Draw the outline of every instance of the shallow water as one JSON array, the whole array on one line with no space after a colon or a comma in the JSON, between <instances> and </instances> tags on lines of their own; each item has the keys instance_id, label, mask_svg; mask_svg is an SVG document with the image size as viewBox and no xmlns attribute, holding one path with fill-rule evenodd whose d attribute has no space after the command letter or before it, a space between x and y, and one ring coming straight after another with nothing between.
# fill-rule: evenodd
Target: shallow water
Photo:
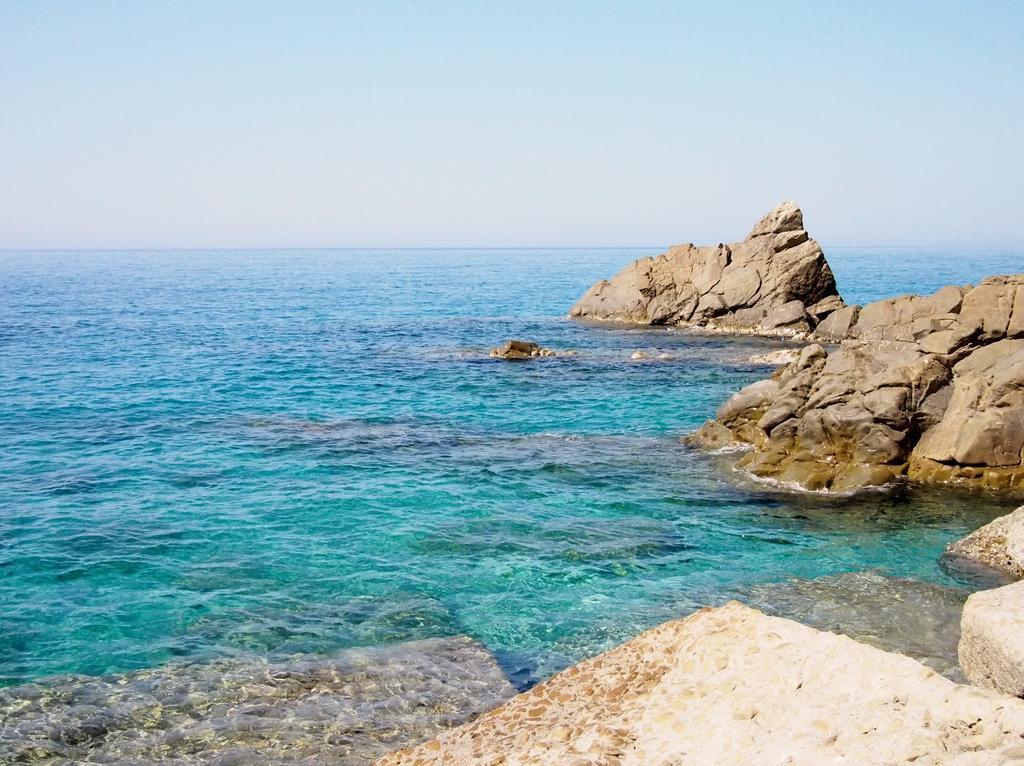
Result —
<instances>
[{"instance_id":1,"label":"shallow water","mask_svg":"<svg viewBox=\"0 0 1024 766\"><path fill-rule=\"evenodd\" d=\"M570 322L564 311L587 286L649 250L0 253L0 684L20 683L56 673L100 674L249 654L274 658L462 633L484 642L519 686L702 604L745 593L760 583L865 570L955 587L971 584L938 562L945 543L1015 505L1015 498L903 489L854 497L801 497L760 486L732 473L724 460L687 450L677 438L706 419L733 390L766 374L747 357L785 344L770 341ZM1022 251L827 249L846 298L856 302L1021 269ZM514 335L580 354L513 365L485 358L486 348ZM671 361L630 361L636 349L667 352Z\"/></svg>"},{"instance_id":2,"label":"shallow water","mask_svg":"<svg viewBox=\"0 0 1024 766\"><path fill-rule=\"evenodd\" d=\"M67 763L71 761L128 764L291 764L360 766L389 751L428 739L440 729L462 723L504 701L516 692L484 646L465 637L429 639L395 646L345 650L328 657L306 655L272 663L259 656L245 655L197 663L170 663L155 668L102 678L82 676L63 677L44 684L0 689L0 762Z\"/></svg>"}]
</instances>

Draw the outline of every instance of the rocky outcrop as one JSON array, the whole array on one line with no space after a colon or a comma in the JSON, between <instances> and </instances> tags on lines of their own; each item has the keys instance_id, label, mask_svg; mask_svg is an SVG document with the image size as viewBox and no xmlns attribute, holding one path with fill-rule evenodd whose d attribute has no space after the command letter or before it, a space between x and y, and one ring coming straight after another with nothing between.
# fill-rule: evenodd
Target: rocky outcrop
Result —
<instances>
[{"instance_id":1,"label":"rocky outcrop","mask_svg":"<svg viewBox=\"0 0 1024 766\"><path fill-rule=\"evenodd\" d=\"M802 212L794 202L784 202L759 221L743 242L700 247L690 244L675 246L660 256L638 260L611 279L596 283L570 310L571 317L628 321L657 325L681 325L778 335L791 335L810 331L822 320L845 305L837 293L835 280L819 246L804 229Z\"/></svg>"},{"instance_id":2,"label":"rocky outcrop","mask_svg":"<svg viewBox=\"0 0 1024 766\"><path fill-rule=\"evenodd\" d=\"M522 360L539 357L547 357L556 356L557 352L540 346L536 342L511 339L500 346L492 349L489 353L489 357L507 360Z\"/></svg>"},{"instance_id":3,"label":"rocky outcrop","mask_svg":"<svg viewBox=\"0 0 1024 766\"><path fill-rule=\"evenodd\" d=\"M1004 764L1024 758L1024 703L987 691L954 684L913 660L762 613L734 602L720 608L702 610L686 619L665 623L602 655L571 668L476 720L412 749L395 752L378 761L378 766L406 766L510 764L529 766L691 764L809 764L832 763Z\"/></svg>"},{"instance_id":4,"label":"rocky outcrop","mask_svg":"<svg viewBox=\"0 0 1024 766\"><path fill-rule=\"evenodd\" d=\"M689 439L692 443L719 445L729 437L755 447L741 462L754 474L808 489L846 489L885 482L899 475L926 482L956 482L989 488L1024 487L1024 275L993 277L974 287L947 287L928 297L909 296L836 311L814 331L816 336L843 342L830 351L817 344L806 347L796 359L769 379L743 389L719 409L716 420Z\"/></svg>"},{"instance_id":5,"label":"rocky outcrop","mask_svg":"<svg viewBox=\"0 0 1024 766\"><path fill-rule=\"evenodd\" d=\"M1024 581L1002 587L978 592L969 597L963 611L959 649L959 659L964 672L971 683L1018 697L1024 696Z\"/></svg>"},{"instance_id":6,"label":"rocky outcrop","mask_svg":"<svg viewBox=\"0 0 1024 766\"><path fill-rule=\"evenodd\" d=\"M906 295L874 302L863 307L847 306L829 316L815 331L815 337L822 340L837 341L848 339L918 343L927 353L961 358L967 351L1004 338L1024 337L1024 274L989 277L976 286L947 286L928 296Z\"/></svg>"},{"instance_id":7,"label":"rocky outcrop","mask_svg":"<svg viewBox=\"0 0 1024 766\"><path fill-rule=\"evenodd\" d=\"M1001 516L962 539L954 542L947 546L947 554L966 558L1005 573L1016 579L1024 578L1024 506L1009 514Z\"/></svg>"}]
</instances>

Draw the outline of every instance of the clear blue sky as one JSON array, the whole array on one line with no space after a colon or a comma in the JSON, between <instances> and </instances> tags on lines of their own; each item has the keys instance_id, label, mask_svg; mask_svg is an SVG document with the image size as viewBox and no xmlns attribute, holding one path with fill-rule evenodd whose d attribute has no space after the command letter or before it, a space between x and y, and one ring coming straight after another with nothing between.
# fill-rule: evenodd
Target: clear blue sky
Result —
<instances>
[{"instance_id":1,"label":"clear blue sky","mask_svg":"<svg viewBox=\"0 0 1024 766\"><path fill-rule=\"evenodd\" d=\"M0 248L113 247L649 245L739 239L758 216L784 198L800 201L811 233L826 244L1021 244L1024 234L1024 2L528 2L116 2L0 0Z\"/></svg>"}]
</instances>

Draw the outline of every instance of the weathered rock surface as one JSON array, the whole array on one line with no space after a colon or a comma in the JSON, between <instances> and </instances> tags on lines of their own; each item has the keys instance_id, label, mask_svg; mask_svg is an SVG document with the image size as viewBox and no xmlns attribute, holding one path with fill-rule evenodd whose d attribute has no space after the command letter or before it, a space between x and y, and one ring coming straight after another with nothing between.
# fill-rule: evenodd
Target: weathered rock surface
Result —
<instances>
[{"instance_id":1,"label":"weathered rock surface","mask_svg":"<svg viewBox=\"0 0 1024 766\"><path fill-rule=\"evenodd\" d=\"M735 439L756 447L742 462L753 474L813 490L829 488L839 490L883 483L898 475L929 482L955 482L991 488L1024 487L1024 275L991 277L975 288L945 287L929 297L909 296L836 311L817 328L815 335L843 342L830 352L820 345L810 345L771 378L742 390L719 409L716 426L707 426L690 439L691 443L721 445L724 426Z\"/></svg>"},{"instance_id":2,"label":"weathered rock surface","mask_svg":"<svg viewBox=\"0 0 1024 766\"><path fill-rule=\"evenodd\" d=\"M969 597L963 611L959 649L960 662L967 677L973 684L997 690L1013 696L1024 696L1024 582L1018 582L1004 587L977 592Z\"/></svg>"},{"instance_id":3,"label":"weathered rock surface","mask_svg":"<svg viewBox=\"0 0 1024 766\"><path fill-rule=\"evenodd\" d=\"M570 317L608 319L659 325L683 325L788 336L809 331L825 317L845 305L837 293L835 280L819 246L804 229L802 211L792 202L784 202L759 221L743 242L700 247L690 244L673 247L657 257L638 260L611 279L598 282L570 309Z\"/></svg>"},{"instance_id":4,"label":"weathered rock surface","mask_svg":"<svg viewBox=\"0 0 1024 766\"><path fill-rule=\"evenodd\" d=\"M490 350L489 356L506 360L523 360L538 357L545 357L556 356L558 352L542 347L536 342L512 339L499 346Z\"/></svg>"},{"instance_id":5,"label":"weathered rock surface","mask_svg":"<svg viewBox=\"0 0 1024 766\"><path fill-rule=\"evenodd\" d=\"M913 660L762 613L734 602L720 608L702 610L686 619L665 623L602 655L571 668L474 721L415 748L393 753L378 761L379 766L401 766L509 764L519 766L697 764L897 764L1003 764L1024 761L1024 702L983 690L955 684Z\"/></svg>"},{"instance_id":6,"label":"weathered rock surface","mask_svg":"<svg viewBox=\"0 0 1024 766\"><path fill-rule=\"evenodd\" d=\"M989 567L999 570L1017 579L1024 578L1024 506L1009 514L1001 516L962 539L954 542L947 546L947 554L965 557Z\"/></svg>"}]
</instances>

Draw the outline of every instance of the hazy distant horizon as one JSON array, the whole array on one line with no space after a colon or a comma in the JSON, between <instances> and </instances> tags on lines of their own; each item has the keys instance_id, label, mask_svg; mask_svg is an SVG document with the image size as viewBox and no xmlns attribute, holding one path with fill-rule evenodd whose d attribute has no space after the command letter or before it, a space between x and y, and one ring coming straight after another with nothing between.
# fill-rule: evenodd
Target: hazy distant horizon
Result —
<instances>
[{"instance_id":1,"label":"hazy distant horizon","mask_svg":"<svg viewBox=\"0 0 1024 766\"><path fill-rule=\"evenodd\" d=\"M1024 4L1012 2L835 5L731 3L727 7L665 2L472 4L242 3L22 3L0 0L0 159L0 250L657 248L688 241L700 244L741 240L760 216L787 198L802 205L808 231L826 247L1018 247L1024 244L1024 160L1019 145L1024 129Z\"/></svg>"}]
</instances>

